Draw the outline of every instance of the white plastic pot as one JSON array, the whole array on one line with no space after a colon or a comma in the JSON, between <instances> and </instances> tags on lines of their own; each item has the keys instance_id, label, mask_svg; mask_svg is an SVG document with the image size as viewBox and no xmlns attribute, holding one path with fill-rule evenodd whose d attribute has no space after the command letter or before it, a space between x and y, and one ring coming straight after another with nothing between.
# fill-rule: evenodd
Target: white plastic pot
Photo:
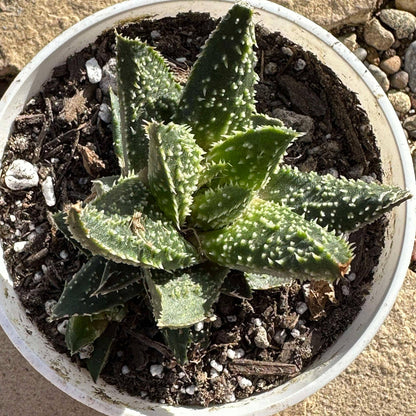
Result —
<instances>
[{"instance_id":1,"label":"white plastic pot","mask_svg":"<svg viewBox=\"0 0 416 416\"><path fill-rule=\"evenodd\" d=\"M319 389L343 371L357 356L372 339L392 307L403 281L410 259L415 233L415 200L413 199L393 210L386 235L386 244L375 273L374 283L362 309L358 316L343 335L311 366L300 375L283 385L265 393L232 403L207 409L195 409L154 404L122 393L101 381L95 385L86 371L80 369L65 356L57 353L31 323L18 299L3 260L0 261L0 324L16 347L35 369L63 391L85 404L107 415L182 415L239 415L271 415L304 399ZM401 125L392 107L379 85L360 61L336 39L324 30L305 18L276 4L261 0L247 0L256 10L255 19L272 31L276 31L315 54L320 60L332 69L346 86L357 94L358 98L368 115L379 145L384 172L384 182L406 188L416 195L413 166ZM121 21L150 15L156 17L175 16L178 12L195 11L207 11L217 17L224 15L231 6L232 0L216 1L162 1L131 0L108 8L89 17L69 29L49 44L21 71L0 102L0 159L15 119L29 99L41 89L42 85L50 76L53 68L63 63L67 57L95 40L100 33Z\"/></svg>"}]
</instances>

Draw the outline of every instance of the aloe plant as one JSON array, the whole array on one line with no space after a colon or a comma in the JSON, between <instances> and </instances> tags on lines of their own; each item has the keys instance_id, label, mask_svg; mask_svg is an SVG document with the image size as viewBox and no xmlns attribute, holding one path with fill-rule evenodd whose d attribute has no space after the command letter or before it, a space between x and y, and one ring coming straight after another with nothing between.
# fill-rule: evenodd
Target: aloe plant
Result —
<instances>
[{"instance_id":1,"label":"aloe plant","mask_svg":"<svg viewBox=\"0 0 416 416\"><path fill-rule=\"evenodd\" d=\"M92 342L96 348L87 366L96 380L108 356L117 323L124 317L127 302L133 298L149 296L155 320L172 351L180 362L185 362L187 347L192 341L192 325L210 317L221 292L230 293L234 290L227 277L232 269L244 272L246 291L270 289L295 280L323 279L334 282L348 272L354 252L342 234L374 220L411 196L406 191L376 183L368 183L306 173L282 164L282 158L287 148L300 134L285 127L281 121L256 113L254 87L258 78L254 70L256 59L253 49L255 38L252 10L243 4L235 4L210 36L193 68L185 85L179 85L160 54L145 43L116 35L118 95L111 92L114 145L122 176L95 180L92 196L55 215L57 225L68 239L87 256L87 262L66 286L53 312L52 319L70 318L66 340L73 354Z\"/></svg>"}]
</instances>

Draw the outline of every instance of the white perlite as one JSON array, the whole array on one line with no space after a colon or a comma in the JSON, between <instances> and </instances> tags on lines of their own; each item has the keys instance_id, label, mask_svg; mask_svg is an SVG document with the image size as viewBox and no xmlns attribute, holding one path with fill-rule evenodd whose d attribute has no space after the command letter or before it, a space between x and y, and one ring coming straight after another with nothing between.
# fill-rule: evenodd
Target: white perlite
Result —
<instances>
[{"instance_id":1,"label":"white perlite","mask_svg":"<svg viewBox=\"0 0 416 416\"><path fill-rule=\"evenodd\" d=\"M100 66L95 58L91 58L86 62L85 66L87 73L88 78L90 83L95 84L100 82L102 78L102 70Z\"/></svg>"},{"instance_id":2,"label":"white perlite","mask_svg":"<svg viewBox=\"0 0 416 416\"><path fill-rule=\"evenodd\" d=\"M150 366L150 372L153 377L163 378L163 366L158 364L155 364Z\"/></svg>"},{"instance_id":3,"label":"white perlite","mask_svg":"<svg viewBox=\"0 0 416 416\"><path fill-rule=\"evenodd\" d=\"M51 176L48 176L43 182L41 187L42 191L46 204L51 207L56 205L56 199L55 195L54 190L53 180Z\"/></svg>"},{"instance_id":4,"label":"white perlite","mask_svg":"<svg viewBox=\"0 0 416 416\"><path fill-rule=\"evenodd\" d=\"M67 331L68 323L68 318L57 325L57 331L63 335L65 335Z\"/></svg>"},{"instance_id":5,"label":"white perlite","mask_svg":"<svg viewBox=\"0 0 416 416\"><path fill-rule=\"evenodd\" d=\"M201 322L196 323L194 326L194 330L197 332L199 332L203 330L204 326L204 322L201 321Z\"/></svg>"},{"instance_id":6,"label":"white perlite","mask_svg":"<svg viewBox=\"0 0 416 416\"><path fill-rule=\"evenodd\" d=\"M107 124L111 123L112 119L112 114L111 109L109 105L105 103L101 103L100 108L98 114L99 117L103 122Z\"/></svg>"},{"instance_id":7,"label":"white perlite","mask_svg":"<svg viewBox=\"0 0 416 416\"><path fill-rule=\"evenodd\" d=\"M44 306L46 314L50 316L52 315L53 308L56 306L57 302L56 300L52 299L46 301Z\"/></svg>"},{"instance_id":8,"label":"white perlite","mask_svg":"<svg viewBox=\"0 0 416 416\"><path fill-rule=\"evenodd\" d=\"M240 375L237 379L238 383L240 387L240 388L244 389L252 386L252 382L248 379L244 377L240 377Z\"/></svg>"},{"instance_id":9,"label":"white perlite","mask_svg":"<svg viewBox=\"0 0 416 416\"><path fill-rule=\"evenodd\" d=\"M37 172L37 168L29 162L21 159L16 159L18 160L13 161L6 173L5 178L5 183L8 188L12 190L22 190L31 188L37 186L39 182L39 177Z\"/></svg>"},{"instance_id":10,"label":"white perlite","mask_svg":"<svg viewBox=\"0 0 416 416\"><path fill-rule=\"evenodd\" d=\"M223 365L222 365L216 361L215 360L211 360L210 362L210 366L218 372L219 372L219 373L223 371Z\"/></svg>"},{"instance_id":11,"label":"white perlite","mask_svg":"<svg viewBox=\"0 0 416 416\"><path fill-rule=\"evenodd\" d=\"M126 375L130 373L130 370L128 366L127 365L123 365L121 369L121 371L122 375Z\"/></svg>"},{"instance_id":12,"label":"white perlite","mask_svg":"<svg viewBox=\"0 0 416 416\"><path fill-rule=\"evenodd\" d=\"M190 395L194 395L196 391L196 386L194 385L190 385L185 388L185 390L186 394Z\"/></svg>"},{"instance_id":13,"label":"white perlite","mask_svg":"<svg viewBox=\"0 0 416 416\"><path fill-rule=\"evenodd\" d=\"M254 339L254 342L257 347L260 348L264 349L269 347L270 345L269 340L268 342L267 332L265 328L263 327L258 327L257 332Z\"/></svg>"},{"instance_id":14,"label":"white perlite","mask_svg":"<svg viewBox=\"0 0 416 416\"><path fill-rule=\"evenodd\" d=\"M16 253L20 253L24 252L26 245L27 247L28 241L19 241L14 243L13 248Z\"/></svg>"}]
</instances>

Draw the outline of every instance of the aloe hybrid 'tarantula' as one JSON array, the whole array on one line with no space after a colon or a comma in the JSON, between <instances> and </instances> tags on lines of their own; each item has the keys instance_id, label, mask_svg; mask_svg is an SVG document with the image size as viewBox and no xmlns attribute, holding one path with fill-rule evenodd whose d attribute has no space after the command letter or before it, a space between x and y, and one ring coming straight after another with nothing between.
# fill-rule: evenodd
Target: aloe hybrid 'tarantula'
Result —
<instances>
[{"instance_id":1,"label":"aloe hybrid 'tarantula'","mask_svg":"<svg viewBox=\"0 0 416 416\"><path fill-rule=\"evenodd\" d=\"M94 351L87 365L96 380L107 359L117 324L125 316L128 300L149 295L156 323L179 361L186 362L186 348L192 340L192 325L209 317L221 291L229 290L228 274L232 270L242 271L251 290L269 289L291 281L313 279L335 281L347 273L353 255L351 247L340 235L374 220L409 197L407 192L394 187L303 172L281 164L286 149L299 134L283 125L281 121L256 113L254 87L258 77L254 71L256 59L253 49L255 38L251 9L241 4L235 4L208 39L184 86L179 85L158 52L143 42L117 36L117 59L118 93L111 92L114 146L121 170L121 177L106 177L95 181L91 198L55 215L57 225L67 238L87 256L88 261L66 286L53 312L52 319L70 317L66 340L72 354L93 343Z\"/></svg>"}]
</instances>

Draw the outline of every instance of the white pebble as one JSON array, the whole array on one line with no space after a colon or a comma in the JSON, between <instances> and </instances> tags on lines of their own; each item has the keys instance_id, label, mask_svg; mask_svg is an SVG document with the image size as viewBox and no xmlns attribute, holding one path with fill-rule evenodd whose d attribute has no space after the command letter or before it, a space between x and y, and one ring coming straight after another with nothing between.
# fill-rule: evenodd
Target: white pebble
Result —
<instances>
[{"instance_id":1,"label":"white pebble","mask_svg":"<svg viewBox=\"0 0 416 416\"><path fill-rule=\"evenodd\" d=\"M150 372L153 377L157 377L162 378L163 376L163 366L158 364L155 364L150 366Z\"/></svg>"},{"instance_id":2,"label":"white pebble","mask_svg":"<svg viewBox=\"0 0 416 416\"><path fill-rule=\"evenodd\" d=\"M13 248L16 253L20 253L24 252L26 245L27 247L28 241L21 241L19 242L15 242L13 246Z\"/></svg>"},{"instance_id":3,"label":"white pebble","mask_svg":"<svg viewBox=\"0 0 416 416\"><path fill-rule=\"evenodd\" d=\"M204 328L204 324L202 321L197 323L194 326L194 330L197 332L203 331L201 330Z\"/></svg>"},{"instance_id":4,"label":"white pebble","mask_svg":"<svg viewBox=\"0 0 416 416\"><path fill-rule=\"evenodd\" d=\"M176 61L180 63L185 63L187 61L186 57L179 57L175 59L177 60Z\"/></svg>"},{"instance_id":5,"label":"white pebble","mask_svg":"<svg viewBox=\"0 0 416 416\"><path fill-rule=\"evenodd\" d=\"M300 337L300 331L298 329L294 328L291 332L291 334L293 338L297 338Z\"/></svg>"},{"instance_id":6,"label":"white pebble","mask_svg":"<svg viewBox=\"0 0 416 416\"><path fill-rule=\"evenodd\" d=\"M30 188L38 185L39 181L39 177L37 172L37 168L29 162L21 159L18 159L12 162L5 175L5 183L8 188L12 190L21 190Z\"/></svg>"},{"instance_id":7,"label":"white pebble","mask_svg":"<svg viewBox=\"0 0 416 416\"><path fill-rule=\"evenodd\" d=\"M86 359L91 358L91 356L94 350L94 346L91 344L85 345L87 346L82 347L78 353L80 359Z\"/></svg>"},{"instance_id":8,"label":"white pebble","mask_svg":"<svg viewBox=\"0 0 416 416\"><path fill-rule=\"evenodd\" d=\"M42 264L41 267L42 271L44 274L48 273L48 267L44 264Z\"/></svg>"},{"instance_id":9,"label":"white pebble","mask_svg":"<svg viewBox=\"0 0 416 416\"><path fill-rule=\"evenodd\" d=\"M238 359L243 358L245 355L245 351L241 348L239 348L235 350L235 358Z\"/></svg>"},{"instance_id":10,"label":"white pebble","mask_svg":"<svg viewBox=\"0 0 416 416\"><path fill-rule=\"evenodd\" d=\"M52 299L46 301L44 306L46 314L50 316L52 315L52 313L53 309L57 303L57 301Z\"/></svg>"},{"instance_id":11,"label":"white pebble","mask_svg":"<svg viewBox=\"0 0 416 416\"><path fill-rule=\"evenodd\" d=\"M300 71L304 69L306 66L306 62L302 59L298 59L295 64L294 67L294 68L296 71Z\"/></svg>"},{"instance_id":12,"label":"white pebble","mask_svg":"<svg viewBox=\"0 0 416 416\"><path fill-rule=\"evenodd\" d=\"M186 376L185 372L181 371L183 372L179 372L178 374L178 378L181 379Z\"/></svg>"},{"instance_id":13,"label":"white pebble","mask_svg":"<svg viewBox=\"0 0 416 416\"><path fill-rule=\"evenodd\" d=\"M255 318L253 319L253 323L256 327L260 327L262 324L262 322L260 318Z\"/></svg>"},{"instance_id":14,"label":"white pebble","mask_svg":"<svg viewBox=\"0 0 416 416\"><path fill-rule=\"evenodd\" d=\"M100 66L95 58L92 58L87 61L85 65L87 73L88 78L90 83L95 84L100 82L102 78L102 70Z\"/></svg>"},{"instance_id":15,"label":"white pebble","mask_svg":"<svg viewBox=\"0 0 416 416\"><path fill-rule=\"evenodd\" d=\"M46 204L51 207L55 205L56 203L56 199L54 191L53 181L51 176L49 176L43 181L42 186L42 191Z\"/></svg>"},{"instance_id":16,"label":"white pebble","mask_svg":"<svg viewBox=\"0 0 416 416\"><path fill-rule=\"evenodd\" d=\"M215 360L211 360L210 362L210 366L216 370L216 371L221 372L223 371L223 365L219 363Z\"/></svg>"},{"instance_id":17,"label":"white pebble","mask_svg":"<svg viewBox=\"0 0 416 416\"><path fill-rule=\"evenodd\" d=\"M103 122L108 124L112 122L112 113L111 109L109 105L105 103L100 104L100 108L98 114L99 117Z\"/></svg>"},{"instance_id":18,"label":"white pebble","mask_svg":"<svg viewBox=\"0 0 416 416\"><path fill-rule=\"evenodd\" d=\"M230 315L226 317L228 322L233 323L237 321L237 316L235 315Z\"/></svg>"},{"instance_id":19,"label":"white pebble","mask_svg":"<svg viewBox=\"0 0 416 416\"><path fill-rule=\"evenodd\" d=\"M111 58L103 67L102 72L103 72L101 81L100 82L100 88L104 94L108 95L110 90L110 89L115 92L118 90L116 74L117 70L116 71L117 63L116 58Z\"/></svg>"},{"instance_id":20,"label":"white pebble","mask_svg":"<svg viewBox=\"0 0 416 416\"><path fill-rule=\"evenodd\" d=\"M11 222L15 222L16 220L16 216L14 214L10 214L9 218Z\"/></svg>"},{"instance_id":21,"label":"white pebble","mask_svg":"<svg viewBox=\"0 0 416 416\"><path fill-rule=\"evenodd\" d=\"M281 49L284 55L285 54L287 56L293 56L293 52L291 48L287 47L282 47Z\"/></svg>"},{"instance_id":22,"label":"white pebble","mask_svg":"<svg viewBox=\"0 0 416 416\"><path fill-rule=\"evenodd\" d=\"M130 373L130 370L128 366L127 365L123 365L121 369L121 371L122 375L126 375Z\"/></svg>"},{"instance_id":23,"label":"white pebble","mask_svg":"<svg viewBox=\"0 0 416 416\"><path fill-rule=\"evenodd\" d=\"M225 397L226 402L234 402L236 401L236 397L235 397L234 393L230 393L227 397Z\"/></svg>"},{"instance_id":24,"label":"white pebble","mask_svg":"<svg viewBox=\"0 0 416 416\"><path fill-rule=\"evenodd\" d=\"M43 273L39 271L37 272L36 272L33 278L33 280L36 284L37 283L41 281L43 277Z\"/></svg>"},{"instance_id":25,"label":"white pebble","mask_svg":"<svg viewBox=\"0 0 416 416\"><path fill-rule=\"evenodd\" d=\"M190 385L185 388L185 390L186 394L190 395L194 395L196 391L196 386L194 385Z\"/></svg>"},{"instance_id":26,"label":"white pebble","mask_svg":"<svg viewBox=\"0 0 416 416\"><path fill-rule=\"evenodd\" d=\"M156 30L152 30L150 34L151 38L155 40L160 39L161 35L162 34L158 31Z\"/></svg>"},{"instance_id":27,"label":"white pebble","mask_svg":"<svg viewBox=\"0 0 416 416\"><path fill-rule=\"evenodd\" d=\"M68 318L57 325L57 331L63 335L65 335L67 330L68 324Z\"/></svg>"},{"instance_id":28,"label":"white pebble","mask_svg":"<svg viewBox=\"0 0 416 416\"><path fill-rule=\"evenodd\" d=\"M355 280L356 278L356 273L351 273L347 275L348 280L351 282Z\"/></svg>"},{"instance_id":29,"label":"white pebble","mask_svg":"<svg viewBox=\"0 0 416 416\"><path fill-rule=\"evenodd\" d=\"M64 260L66 260L69 256L68 252L66 250L62 250L60 253L60 258Z\"/></svg>"},{"instance_id":30,"label":"white pebble","mask_svg":"<svg viewBox=\"0 0 416 416\"><path fill-rule=\"evenodd\" d=\"M236 357L236 352L232 349L228 349L227 352L227 357L232 360Z\"/></svg>"},{"instance_id":31,"label":"white pebble","mask_svg":"<svg viewBox=\"0 0 416 416\"><path fill-rule=\"evenodd\" d=\"M296 307L296 311L300 316L308 310L308 307L306 303L304 302L299 302Z\"/></svg>"},{"instance_id":32,"label":"white pebble","mask_svg":"<svg viewBox=\"0 0 416 416\"><path fill-rule=\"evenodd\" d=\"M59 158L51 158L50 161L52 164L56 164L60 162Z\"/></svg>"},{"instance_id":33,"label":"white pebble","mask_svg":"<svg viewBox=\"0 0 416 416\"><path fill-rule=\"evenodd\" d=\"M216 369L212 368L211 367L210 374L211 379L217 378L219 375L218 371Z\"/></svg>"},{"instance_id":34,"label":"white pebble","mask_svg":"<svg viewBox=\"0 0 416 416\"><path fill-rule=\"evenodd\" d=\"M270 345L268 338L266 329L264 327L260 326L259 328L258 326L257 332L254 338L254 342L257 347L263 349L268 348Z\"/></svg>"},{"instance_id":35,"label":"white pebble","mask_svg":"<svg viewBox=\"0 0 416 416\"><path fill-rule=\"evenodd\" d=\"M252 381L244 377L238 377L238 383L240 387L240 388L244 389L252 386Z\"/></svg>"},{"instance_id":36,"label":"white pebble","mask_svg":"<svg viewBox=\"0 0 416 416\"><path fill-rule=\"evenodd\" d=\"M350 291L349 287L344 285L344 286L341 287L342 292L344 296L348 296L350 295Z\"/></svg>"}]
</instances>

